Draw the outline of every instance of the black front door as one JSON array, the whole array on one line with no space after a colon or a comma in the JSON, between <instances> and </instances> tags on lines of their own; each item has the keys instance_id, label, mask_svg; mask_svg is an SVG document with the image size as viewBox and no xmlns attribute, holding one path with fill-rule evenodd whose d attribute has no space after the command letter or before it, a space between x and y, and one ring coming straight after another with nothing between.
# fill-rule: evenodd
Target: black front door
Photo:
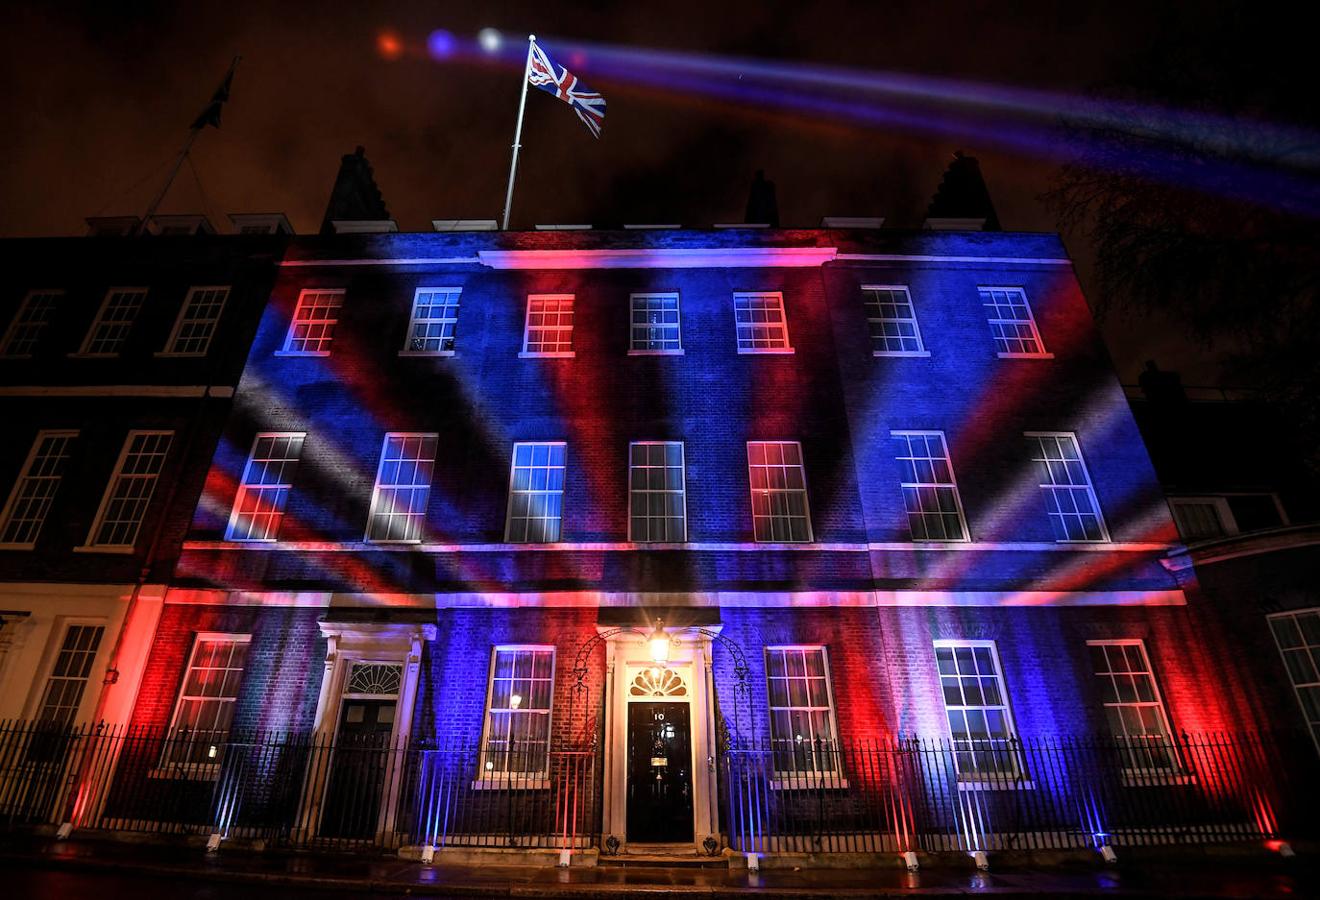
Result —
<instances>
[{"instance_id":1,"label":"black front door","mask_svg":"<svg viewBox=\"0 0 1320 900\"><path fill-rule=\"evenodd\" d=\"M639 703L628 704L627 839L632 842L681 842L693 840L693 812L689 709L686 703Z\"/></svg>"},{"instance_id":2,"label":"black front door","mask_svg":"<svg viewBox=\"0 0 1320 900\"><path fill-rule=\"evenodd\" d=\"M342 701L340 721L333 749L331 770L326 789L320 831L320 836L356 839L369 839L375 836L386 772L390 764L390 737L393 727L396 705L394 700L346 699Z\"/></svg>"}]
</instances>

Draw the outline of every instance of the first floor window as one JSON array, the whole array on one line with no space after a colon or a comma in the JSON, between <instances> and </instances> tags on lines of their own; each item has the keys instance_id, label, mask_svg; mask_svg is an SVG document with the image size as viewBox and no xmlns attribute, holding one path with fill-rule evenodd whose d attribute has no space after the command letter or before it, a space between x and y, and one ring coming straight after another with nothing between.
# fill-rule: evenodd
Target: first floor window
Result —
<instances>
[{"instance_id":1,"label":"first floor window","mask_svg":"<svg viewBox=\"0 0 1320 900\"><path fill-rule=\"evenodd\" d=\"M995 648L993 642L936 641L935 652L943 699L954 752L954 763L961 777L973 780L1012 777L1018 774L1013 725Z\"/></svg>"},{"instance_id":2,"label":"first floor window","mask_svg":"<svg viewBox=\"0 0 1320 900\"><path fill-rule=\"evenodd\" d=\"M162 759L162 764L217 763L218 745L229 732L247 657L250 635L199 634L195 640L184 676Z\"/></svg>"},{"instance_id":3,"label":"first floor window","mask_svg":"<svg viewBox=\"0 0 1320 900\"><path fill-rule=\"evenodd\" d=\"M167 352L171 354L200 356L206 354L217 327L229 293L229 287L193 287L188 293L167 345Z\"/></svg>"},{"instance_id":4,"label":"first floor window","mask_svg":"<svg viewBox=\"0 0 1320 900\"><path fill-rule=\"evenodd\" d=\"M1045 356L1045 349L1027 298L1022 288L981 288L979 292L999 355L1009 357Z\"/></svg>"},{"instance_id":5,"label":"first floor window","mask_svg":"<svg viewBox=\"0 0 1320 900\"><path fill-rule=\"evenodd\" d=\"M921 354L924 349L913 305L908 289L902 286L875 286L869 285L862 288L873 352L877 355L896 355Z\"/></svg>"},{"instance_id":6,"label":"first floor window","mask_svg":"<svg viewBox=\"0 0 1320 900\"><path fill-rule=\"evenodd\" d=\"M1063 542L1099 542L1108 540L1108 535L1093 486L1075 436L1069 433L1027 433L1027 437L1038 472L1040 486L1057 540Z\"/></svg>"},{"instance_id":7,"label":"first floor window","mask_svg":"<svg viewBox=\"0 0 1320 900\"><path fill-rule=\"evenodd\" d=\"M737 348L739 353L781 353L792 352L782 293L770 292L766 293L736 293L734 297Z\"/></svg>"},{"instance_id":8,"label":"first floor window","mask_svg":"<svg viewBox=\"0 0 1320 900\"><path fill-rule=\"evenodd\" d=\"M512 774L533 775L547 773L554 670L554 648L543 646L497 646L493 650L483 746L482 775L487 777Z\"/></svg>"},{"instance_id":9,"label":"first floor window","mask_svg":"<svg viewBox=\"0 0 1320 900\"><path fill-rule=\"evenodd\" d=\"M15 547L29 548L34 546L55 497L70 455L71 445L78 435L77 431L41 431L37 435L23 468L0 517L0 544Z\"/></svg>"},{"instance_id":10,"label":"first floor window","mask_svg":"<svg viewBox=\"0 0 1320 900\"><path fill-rule=\"evenodd\" d=\"M634 352L645 352L656 353L681 351L679 294L635 294L630 295L631 315L630 350Z\"/></svg>"},{"instance_id":11,"label":"first floor window","mask_svg":"<svg viewBox=\"0 0 1320 900\"><path fill-rule=\"evenodd\" d=\"M638 442L630 445L630 540L636 542L684 542L686 538L684 463L682 442Z\"/></svg>"},{"instance_id":12,"label":"first floor window","mask_svg":"<svg viewBox=\"0 0 1320 900\"><path fill-rule=\"evenodd\" d=\"M1168 500L1180 536L1186 541L1208 540L1237 533L1238 529L1226 497L1175 497Z\"/></svg>"},{"instance_id":13,"label":"first floor window","mask_svg":"<svg viewBox=\"0 0 1320 900\"><path fill-rule=\"evenodd\" d=\"M563 442L547 443L518 443L514 446L508 514L505 540L516 543L554 543L560 540L561 535L566 458L566 446Z\"/></svg>"},{"instance_id":14,"label":"first floor window","mask_svg":"<svg viewBox=\"0 0 1320 900\"><path fill-rule=\"evenodd\" d=\"M1268 620L1301 709L1302 716L1313 739L1320 751L1320 607L1272 615Z\"/></svg>"},{"instance_id":15,"label":"first floor window","mask_svg":"<svg viewBox=\"0 0 1320 900\"><path fill-rule=\"evenodd\" d=\"M49 676L38 708L37 719L42 722L63 727L73 725L83 699L92 669L105 630L103 625L71 624L66 629Z\"/></svg>"},{"instance_id":16,"label":"first floor window","mask_svg":"<svg viewBox=\"0 0 1320 900\"><path fill-rule=\"evenodd\" d=\"M829 671L825 648L821 646L766 647L765 658L773 763L775 773L838 772L839 765Z\"/></svg>"},{"instance_id":17,"label":"first floor window","mask_svg":"<svg viewBox=\"0 0 1320 900\"><path fill-rule=\"evenodd\" d=\"M277 538L285 507L305 440L305 432L292 433L265 433L257 435L246 464L231 516L227 539L234 541L272 541Z\"/></svg>"},{"instance_id":18,"label":"first floor window","mask_svg":"<svg viewBox=\"0 0 1320 900\"><path fill-rule=\"evenodd\" d=\"M1175 767L1168 718L1142 641L1138 640L1088 642L1093 670L1099 680L1101 697L1110 732L1122 741L1127 766L1134 770L1168 770Z\"/></svg>"},{"instance_id":19,"label":"first floor window","mask_svg":"<svg viewBox=\"0 0 1320 900\"><path fill-rule=\"evenodd\" d=\"M943 431L926 432L891 432L899 446L897 458L901 468L901 488L911 536L914 541L967 541L967 527Z\"/></svg>"},{"instance_id":20,"label":"first floor window","mask_svg":"<svg viewBox=\"0 0 1320 900\"><path fill-rule=\"evenodd\" d=\"M89 537L88 545L95 547L132 548L137 538L172 440L172 432L134 431L129 433Z\"/></svg>"},{"instance_id":21,"label":"first floor window","mask_svg":"<svg viewBox=\"0 0 1320 900\"><path fill-rule=\"evenodd\" d=\"M798 442L770 441L748 442L749 479L755 540L759 542L811 542L812 535L801 446Z\"/></svg>"},{"instance_id":22,"label":"first floor window","mask_svg":"<svg viewBox=\"0 0 1320 900\"><path fill-rule=\"evenodd\" d=\"M0 342L0 356L22 358L32 354L51 320L57 303L64 293L59 290L40 290L28 292Z\"/></svg>"},{"instance_id":23,"label":"first floor window","mask_svg":"<svg viewBox=\"0 0 1320 900\"><path fill-rule=\"evenodd\" d=\"M421 540L436 454L438 434L392 433L385 435L370 513L366 540L384 542L415 542Z\"/></svg>"},{"instance_id":24,"label":"first floor window","mask_svg":"<svg viewBox=\"0 0 1320 900\"><path fill-rule=\"evenodd\" d=\"M81 352L88 355L114 355L120 353L147 294L147 288L115 288L108 292L86 337Z\"/></svg>"},{"instance_id":25,"label":"first floor window","mask_svg":"<svg viewBox=\"0 0 1320 900\"><path fill-rule=\"evenodd\" d=\"M451 354L455 347L456 326L461 288L417 288L415 295L408 330L407 342L404 351L413 354Z\"/></svg>"},{"instance_id":26,"label":"first floor window","mask_svg":"<svg viewBox=\"0 0 1320 900\"><path fill-rule=\"evenodd\" d=\"M528 295L523 352L530 355L561 356L573 355L574 295Z\"/></svg>"},{"instance_id":27,"label":"first floor window","mask_svg":"<svg viewBox=\"0 0 1320 900\"><path fill-rule=\"evenodd\" d=\"M284 353L294 355L329 355L345 295L343 290L303 290L299 296L283 349Z\"/></svg>"}]
</instances>

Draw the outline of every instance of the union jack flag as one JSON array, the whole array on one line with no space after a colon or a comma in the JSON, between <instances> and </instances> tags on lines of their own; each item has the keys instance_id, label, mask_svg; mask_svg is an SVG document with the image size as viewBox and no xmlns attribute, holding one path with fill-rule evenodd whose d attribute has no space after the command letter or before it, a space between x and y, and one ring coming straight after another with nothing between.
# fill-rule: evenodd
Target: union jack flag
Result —
<instances>
[{"instance_id":1,"label":"union jack flag","mask_svg":"<svg viewBox=\"0 0 1320 900\"><path fill-rule=\"evenodd\" d=\"M539 44L532 43L528 78L531 85L555 96L569 104L595 137L599 138L607 103L600 94L589 89L574 75L551 60Z\"/></svg>"}]
</instances>

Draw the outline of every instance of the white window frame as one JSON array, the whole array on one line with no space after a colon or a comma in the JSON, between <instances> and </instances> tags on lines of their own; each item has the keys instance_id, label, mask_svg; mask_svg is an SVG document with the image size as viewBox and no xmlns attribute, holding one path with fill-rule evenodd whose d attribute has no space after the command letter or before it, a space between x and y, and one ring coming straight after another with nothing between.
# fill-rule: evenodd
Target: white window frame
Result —
<instances>
[{"instance_id":1,"label":"white window frame","mask_svg":"<svg viewBox=\"0 0 1320 900\"><path fill-rule=\"evenodd\" d=\"M46 440L61 438L65 439L63 465L67 465L73 442L77 440L80 434L78 430L50 429L38 431L32 445L0 515L0 537L8 530L27 481L37 478L53 481L53 486L31 540L26 542L0 542L0 549L29 550L35 546L63 479L63 471L57 476L33 476L32 471L38 452Z\"/></svg>"},{"instance_id":2,"label":"white window frame","mask_svg":"<svg viewBox=\"0 0 1320 900\"><path fill-rule=\"evenodd\" d=\"M275 352L277 356L305 357L330 357L336 333L342 318L346 292L344 288L302 288L299 293L281 349ZM305 337L299 338L294 335L300 322L298 313L308 295L338 295L340 299L333 319L323 318L302 320L301 324L329 325L329 335L316 338L317 346L328 348L313 350L293 348L295 340L306 343L310 340Z\"/></svg>"},{"instance_id":3,"label":"white window frame","mask_svg":"<svg viewBox=\"0 0 1320 900\"><path fill-rule=\"evenodd\" d=\"M401 432L388 432L383 438L364 539L366 543L385 544L417 544L422 542L433 479L439 440L439 433ZM435 452L429 460L430 475L425 485L406 483L382 483L381 478L387 462L386 453L392 440L406 442L411 439L423 440L435 439ZM402 516L410 522L416 517L416 537L386 538L372 537L372 530L379 512L388 520L397 516L397 512L385 512L382 507L382 491L421 491L424 500L420 517L413 513L407 513ZM426 461L420 456L415 462L420 464ZM400 457L399 462L405 461Z\"/></svg>"},{"instance_id":4,"label":"white window frame","mask_svg":"<svg viewBox=\"0 0 1320 900\"><path fill-rule=\"evenodd\" d=\"M226 532L226 541L250 543L268 543L277 541L289 495L292 490L292 480L256 485L247 483L255 460L255 455L258 445L265 439L301 438L302 442L297 456L283 461L286 465L292 463L292 469L286 476L295 474L301 463L301 456L306 447L306 432L259 432L253 439L234 501ZM284 499L275 513L279 518L269 536L263 538L238 536L238 526L242 517L240 513L242 501L250 488L262 491L271 490L285 490Z\"/></svg>"},{"instance_id":5,"label":"white window frame","mask_svg":"<svg viewBox=\"0 0 1320 900\"><path fill-rule=\"evenodd\" d=\"M931 356L924 343L915 306L909 287L905 285L889 284L861 284L860 289L863 293L863 307L868 322L868 338L872 344L872 357L923 358ZM901 350L875 349L875 336L870 333L871 325L888 322L893 323L911 323L917 345L916 350ZM912 314L911 318L891 317L873 315L869 296L865 292L881 292L879 291L901 292Z\"/></svg>"},{"instance_id":6,"label":"white window frame","mask_svg":"<svg viewBox=\"0 0 1320 900\"><path fill-rule=\"evenodd\" d=\"M575 294L567 293L538 293L527 295L525 310L522 350L518 355L522 358L574 358L576 354L573 343L575 334L578 309ZM566 331L568 335L567 344L570 350L529 350L532 326L531 321L533 301L568 301L570 305L571 324L566 326L558 324L551 326L541 325L536 327L561 334ZM564 343L556 338L555 345L558 346ZM555 315L562 315L563 310L556 310Z\"/></svg>"},{"instance_id":7,"label":"white window frame","mask_svg":"<svg viewBox=\"0 0 1320 900\"><path fill-rule=\"evenodd\" d=\"M102 632L96 648L92 654L91 664L84 682L83 692L69 724L78 723L84 709L95 692L87 690L94 684L93 678L97 670L97 661L102 658L109 629L108 620L101 618L76 616L57 619L57 627L52 629L52 641L48 643L49 651L42 667L42 677L34 684L37 688L31 696L29 718L34 721L40 718L50 687L51 680L56 677L55 672L70 629L77 627L101 628Z\"/></svg>"},{"instance_id":8,"label":"white window frame","mask_svg":"<svg viewBox=\"0 0 1320 900\"><path fill-rule=\"evenodd\" d=\"M680 294L676 292L634 292L629 295L629 345L628 356L679 356L684 355L682 336L682 306ZM647 327L646 323L638 323L635 318L639 311L636 306L639 300L646 302L653 298L670 299L674 301L676 320L672 327L676 330L677 347L667 348L650 348L637 346L637 329ZM669 324L660 327L669 328ZM649 310L642 309L643 314Z\"/></svg>"},{"instance_id":9,"label":"white window frame","mask_svg":"<svg viewBox=\"0 0 1320 900\"><path fill-rule=\"evenodd\" d=\"M169 430L142 429L128 432L111 475L84 545L73 549L83 552L133 553L150 510L155 488L161 477L169 460L169 454L173 447L174 432ZM132 544L102 544L95 541L101 528L115 489L121 478L138 476L124 476L123 468L135 438L142 436L168 436L169 440L161 459L161 469L152 477L150 490L143 499L142 514L136 525Z\"/></svg>"},{"instance_id":10,"label":"white window frame","mask_svg":"<svg viewBox=\"0 0 1320 900\"><path fill-rule=\"evenodd\" d=\"M905 490L911 489L951 487L958 517L962 531L962 536L957 538L919 538L912 534L911 539L914 543L950 544L971 542L970 529L961 496L945 433L941 430L905 430L890 432L891 438L903 438L907 444L907 452L911 454L911 446L907 439L911 437L920 436L924 438L939 437L944 456L944 461L949 471L950 478L949 482L913 482L899 481L900 491L904 498L903 504L905 520L911 535L911 519L912 511L907 509ZM922 516L931 515L940 515L921 509L917 514ZM911 456L900 456L895 458L901 464Z\"/></svg>"},{"instance_id":11,"label":"white window frame","mask_svg":"<svg viewBox=\"0 0 1320 900\"><path fill-rule=\"evenodd\" d=\"M1080 538L1056 537L1056 543L1098 544L1111 542L1111 538L1086 460L1075 432L1057 431L1030 431L1023 434L1032 444L1032 461L1044 465L1045 461L1036 456L1036 452L1040 447L1039 439L1070 440L1076 453L1085 480L1085 484L1060 484L1052 481L1049 483L1038 481L1042 494L1050 494L1059 489L1070 490L1084 488L1086 493L1094 507L1100 536L1095 538ZM1052 520L1057 516L1050 511L1047 500L1047 516ZM1050 527L1055 527L1053 521Z\"/></svg>"},{"instance_id":12,"label":"white window frame","mask_svg":"<svg viewBox=\"0 0 1320 900\"><path fill-rule=\"evenodd\" d=\"M1168 496L1170 511L1182 540L1191 541L1202 541L1215 540L1230 537L1240 533L1226 496ZM1183 527L1179 520L1179 508L1189 506L1212 506L1222 528L1223 534L1198 537L1187 537L1183 535Z\"/></svg>"},{"instance_id":13,"label":"white window frame","mask_svg":"<svg viewBox=\"0 0 1320 900\"><path fill-rule=\"evenodd\" d=\"M562 543L566 508L568 460L567 442L563 441L516 441L511 455L508 498L506 513L505 543L551 544ZM544 542L523 540L515 541L511 538L513 521L512 517L515 493L514 484L517 468L517 451L520 446L540 446L563 446L563 486L560 490L560 510L558 534L555 541ZM521 493L540 493L542 492L529 490Z\"/></svg>"},{"instance_id":14,"label":"white window frame","mask_svg":"<svg viewBox=\"0 0 1320 900\"><path fill-rule=\"evenodd\" d=\"M733 295L733 308L735 319L735 346L739 354L753 355L758 354L781 355L794 353L784 299L782 291L735 291ZM743 323L739 321L738 301L742 298L755 298L757 297L773 297L776 301L780 321L778 327L782 327L783 335L783 346L760 347L745 346L739 330L755 326L753 322ZM768 325L771 323L758 323Z\"/></svg>"},{"instance_id":15,"label":"white window frame","mask_svg":"<svg viewBox=\"0 0 1320 900\"><path fill-rule=\"evenodd\" d=\"M232 288L227 285L206 285L190 287L177 316L164 350L156 354L158 357L187 358L206 357L217 332ZM195 300L203 293L220 293L218 304L213 317L190 317L189 312ZM209 327L200 350L186 351L177 348L181 340L202 340L195 336L182 339L182 331L186 325L204 325Z\"/></svg>"},{"instance_id":16,"label":"white window frame","mask_svg":"<svg viewBox=\"0 0 1320 900\"><path fill-rule=\"evenodd\" d=\"M214 749L214 763L203 763L188 761L176 761L168 758L169 751L176 746L171 740L177 740L180 713L186 700L220 700L236 705L239 693L230 698L198 697L184 694L199 647L204 642L220 642L246 645L250 648L252 634L248 633L206 632L196 632L184 667L172 710L166 735L168 739L162 748L158 766L158 770L168 770L169 774L180 773L191 777L214 778L219 774L220 762L218 747ZM246 678L248 658L245 654L239 689L241 693L242 679ZM232 714L230 727L232 731Z\"/></svg>"},{"instance_id":17,"label":"white window frame","mask_svg":"<svg viewBox=\"0 0 1320 900\"><path fill-rule=\"evenodd\" d=\"M0 341L0 358L13 359L30 359L39 343L42 335L51 322L49 316L53 314L55 305L66 293L61 289L34 289L29 290L15 312ZM47 317L39 323L24 321L24 317L30 310L37 298L50 298L47 310ZM12 352L12 346L21 330L35 328L31 340L31 350L19 353Z\"/></svg>"},{"instance_id":18,"label":"white window frame","mask_svg":"<svg viewBox=\"0 0 1320 900\"><path fill-rule=\"evenodd\" d=\"M628 538L630 542L643 544L666 543L686 543L688 527L686 507L686 459L684 441L634 441L629 444L628 475ZM638 489L634 488L632 482L634 466L632 456L633 448L639 446L658 446L667 447L671 445L677 446L679 454L679 474L681 487L677 490L682 500L682 536L676 540L657 541L649 539L640 539L633 533L633 506L634 494ZM644 487L640 492L648 495L653 493L670 494L675 492L666 488L658 492ZM651 521L649 514L646 520ZM647 466L648 469L656 467Z\"/></svg>"},{"instance_id":19,"label":"white window frame","mask_svg":"<svg viewBox=\"0 0 1320 900\"><path fill-rule=\"evenodd\" d=\"M1272 640L1279 653L1284 671L1293 690L1299 709L1299 713L1309 732L1318 752L1320 752L1320 719L1313 721L1308 716L1307 707L1302 695L1302 688L1310 688L1320 694L1320 654L1320 644L1308 643L1305 635L1301 630L1299 617L1305 615L1314 615L1320 618L1320 607L1308 607L1271 614L1266 617ZM1292 619L1302 641L1300 647L1291 647L1286 650L1300 650L1310 655L1310 664L1317 674L1316 681L1299 681L1294 678L1292 670L1288 664L1286 651L1272 622L1283 619Z\"/></svg>"},{"instance_id":20,"label":"white window frame","mask_svg":"<svg viewBox=\"0 0 1320 900\"><path fill-rule=\"evenodd\" d=\"M998 704L958 705L953 708L964 711L975 709L1003 709L1007 731L1007 741L1012 749L994 752L989 749L960 751L956 746L956 739L948 720L950 707L944 697L942 676L939 670L937 654L934 658L936 681L944 717L944 730L949 734L952 762L958 775L959 787L1013 788L1030 786L1026 780L1020 746L1013 746L1018 740L1018 732L1010 698L1006 685L1003 666L994 640L937 639L932 642L934 650L945 648L955 651L959 648L988 648L995 668L995 677L1002 702ZM965 772L958 765L958 755L962 752L981 753L1000 752L1008 754L1009 767L1005 769Z\"/></svg>"},{"instance_id":21,"label":"white window frame","mask_svg":"<svg viewBox=\"0 0 1320 900\"><path fill-rule=\"evenodd\" d=\"M480 743L480 762L474 788L499 788L503 787L530 788L545 787L549 785L549 770L552 747L554 706L557 666L557 647L550 644L498 644L492 646L490 655ZM538 770L518 771L496 771L487 756L492 713L491 704L493 698L497 658L501 651L515 653L519 651L546 652L550 654L549 698L548 705L544 713L546 725L545 732L545 750L546 768ZM498 712L515 712L511 709L502 709ZM523 710L521 714L530 714L532 710Z\"/></svg>"},{"instance_id":22,"label":"white window frame","mask_svg":"<svg viewBox=\"0 0 1320 900\"><path fill-rule=\"evenodd\" d=\"M843 754L838 731L835 701L832 686L832 673L827 646L820 644L774 644L763 647L763 669L766 694L767 724L770 733L771 767L780 787L812 787L826 781L835 787L847 787L843 771ZM774 730L774 710L801 710L809 713L821 710L816 706L773 706L770 685L769 660L770 652L794 651L798 652L819 651L823 666L828 706L826 710L829 735L822 741L834 766L830 768L822 768L813 757L810 766L802 768L782 769L778 766L780 751L775 750L777 743L796 739L792 737L776 737ZM784 680L788 681L792 678L786 675Z\"/></svg>"},{"instance_id":23,"label":"white window frame","mask_svg":"<svg viewBox=\"0 0 1320 900\"><path fill-rule=\"evenodd\" d=\"M1128 764L1124 768L1125 774L1156 775L1167 775L1179 772L1181 768L1170 717L1144 641L1140 639L1104 639L1086 641L1087 647L1137 647L1145 668L1143 675L1149 680L1154 699L1150 701L1101 701L1106 713L1106 725L1115 737L1125 741L1124 758ZM1161 751L1167 756L1169 762L1166 766L1135 765L1137 755L1144 755L1149 752L1140 750L1140 741L1148 735L1129 735L1124 725L1122 734L1115 732L1109 720L1109 708L1119 709L1129 707L1146 707L1155 709L1163 727ZM1112 678L1115 673L1100 673L1094 671L1094 663L1088 659L1088 664L1092 669L1092 677L1097 679Z\"/></svg>"},{"instance_id":24,"label":"white window frame","mask_svg":"<svg viewBox=\"0 0 1320 900\"><path fill-rule=\"evenodd\" d=\"M781 440L757 440L747 442L747 464L750 508L752 520L753 541L757 543L779 544L783 543L806 544L815 542L809 497L810 493L805 464L805 457L800 442ZM791 445L797 447L799 464L801 470L803 507L807 530L806 538L800 541L790 540L777 540L773 538L763 539L756 536L756 489L752 475L754 467L751 455L752 445ZM779 493L788 493L794 490L786 488ZM773 522L775 517L772 515L764 517ZM765 464L764 468L770 468L770 464Z\"/></svg>"},{"instance_id":25,"label":"white window frame","mask_svg":"<svg viewBox=\"0 0 1320 900\"><path fill-rule=\"evenodd\" d=\"M78 352L72 355L77 357L94 358L114 358L119 356L130 335L149 293L149 288L141 286L121 286L108 289L93 321L86 334ZM118 349L111 351L95 351L91 349L96 340L98 330L105 324L105 316L113 298L120 295L138 295L138 300L131 319L126 322L124 336L118 340Z\"/></svg>"},{"instance_id":26,"label":"white window frame","mask_svg":"<svg viewBox=\"0 0 1320 900\"><path fill-rule=\"evenodd\" d=\"M415 338L414 331L420 325L437 324L441 326L450 325L452 332L451 341L456 348L457 334L457 317L461 308L462 294L462 287L440 287L418 286L414 292L404 346L397 354L402 357L446 357L455 355L455 349L413 349L412 344ZM439 304L428 304L432 307L453 308L452 316L418 319L418 298L424 294L439 294L452 295L452 301ZM444 337L438 338L428 337L419 339L424 341L437 340L443 344Z\"/></svg>"},{"instance_id":27,"label":"white window frame","mask_svg":"<svg viewBox=\"0 0 1320 900\"><path fill-rule=\"evenodd\" d=\"M987 321L991 328L991 335L996 347L996 353L999 358L1047 359L1053 358L1053 354L1048 352L1036 320L1033 308L1024 288L1020 286L981 285L977 287L979 301ZM1027 320L1003 319L992 315L984 296L985 292L999 292L1017 295L1027 312ZM999 341L1004 340L1026 340L1022 337L1006 338L999 336L997 325L1029 325L1031 338L1039 349L1035 351L1007 351L999 349Z\"/></svg>"}]
</instances>

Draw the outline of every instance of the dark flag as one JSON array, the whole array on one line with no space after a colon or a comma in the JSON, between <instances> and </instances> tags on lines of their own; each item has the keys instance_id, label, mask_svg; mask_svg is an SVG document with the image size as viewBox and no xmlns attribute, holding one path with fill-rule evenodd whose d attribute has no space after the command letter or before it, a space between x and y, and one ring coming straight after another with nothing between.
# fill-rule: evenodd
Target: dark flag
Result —
<instances>
[{"instance_id":1,"label":"dark flag","mask_svg":"<svg viewBox=\"0 0 1320 900\"><path fill-rule=\"evenodd\" d=\"M222 105L229 99L231 86L237 59L235 59L223 81L214 93L209 103L193 122L191 126L191 130L199 130L207 126L220 128Z\"/></svg>"}]
</instances>

